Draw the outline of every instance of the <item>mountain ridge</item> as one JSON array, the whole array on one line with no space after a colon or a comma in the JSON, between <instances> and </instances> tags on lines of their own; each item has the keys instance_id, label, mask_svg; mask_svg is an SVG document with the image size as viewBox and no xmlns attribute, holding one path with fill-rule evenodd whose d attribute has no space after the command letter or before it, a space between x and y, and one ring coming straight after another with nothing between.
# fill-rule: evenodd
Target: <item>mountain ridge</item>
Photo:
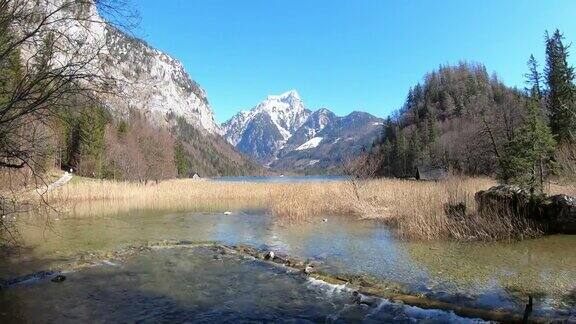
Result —
<instances>
[{"instance_id":1,"label":"mountain ridge","mask_svg":"<svg viewBox=\"0 0 576 324\"><path fill-rule=\"evenodd\" d=\"M267 167L285 170L303 170L316 169L321 166L331 169L339 167L348 156L357 152L364 146L370 145L373 140L377 138L383 120L364 112L352 112L345 116L338 116L325 107L312 111L306 108L298 92L294 90L290 90L279 95L268 95L266 99L249 110L242 110L221 125L222 135L240 151ZM353 125L359 128L359 136L355 136L351 131L344 129L341 125ZM338 144L342 136L346 137L345 141ZM355 124L354 119L360 118L361 122ZM316 155L311 151L324 152ZM342 149L340 153L335 148Z\"/></svg>"}]
</instances>

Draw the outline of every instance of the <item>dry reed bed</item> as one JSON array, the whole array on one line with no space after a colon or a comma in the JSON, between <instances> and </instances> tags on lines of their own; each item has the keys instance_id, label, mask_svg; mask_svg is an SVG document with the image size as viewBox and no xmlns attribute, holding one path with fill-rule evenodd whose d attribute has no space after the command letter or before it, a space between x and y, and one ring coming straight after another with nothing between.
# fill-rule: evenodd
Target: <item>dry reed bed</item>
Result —
<instances>
[{"instance_id":1,"label":"dry reed bed","mask_svg":"<svg viewBox=\"0 0 576 324\"><path fill-rule=\"evenodd\" d=\"M120 206L120 210L138 209L195 210L206 209L212 211L218 210L252 208L269 208L283 217L298 220L302 220L310 215L322 212L337 212L327 206L321 207L328 197L338 193L343 183L317 183L295 184L232 182L196 181L189 179L180 179L145 185L138 183L107 181L85 181L70 183L63 187L50 192L46 195L49 202L54 204L81 205L99 205L106 204Z\"/></svg>"},{"instance_id":2,"label":"dry reed bed","mask_svg":"<svg viewBox=\"0 0 576 324\"><path fill-rule=\"evenodd\" d=\"M290 222L305 221L328 214L346 214L358 218L381 220L391 225L402 237L420 239L490 240L515 238L538 235L537 229L531 224L512 215L492 214L479 216L475 212L474 194L495 184L494 180L487 178L455 178L441 182L423 182L389 179L330 182L281 184L277 183L246 183L182 180L173 180L145 185L133 183L105 181L87 181L70 184L48 194L48 201L74 203L111 201L125 209L183 209L198 210L204 208L213 211L219 208L247 208L251 206L269 209L280 220ZM467 207L467 216L462 219L449 218L444 211L444 204L464 202Z\"/></svg>"}]
</instances>

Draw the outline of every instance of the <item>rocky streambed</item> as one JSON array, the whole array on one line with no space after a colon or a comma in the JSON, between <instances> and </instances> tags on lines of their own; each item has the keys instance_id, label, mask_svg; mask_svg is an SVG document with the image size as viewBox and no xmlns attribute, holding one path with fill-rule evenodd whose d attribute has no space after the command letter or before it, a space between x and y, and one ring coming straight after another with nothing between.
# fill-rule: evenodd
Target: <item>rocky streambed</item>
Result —
<instances>
[{"instance_id":1,"label":"rocky streambed","mask_svg":"<svg viewBox=\"0 0 576 324\"><path fill-rule=\"evenodd\" d=\"M60 301L51 297L61 288L57 285L46 285L47 281L58 284L66 281L68 276L74 278L72 282L68 281L67 285L78 285L79 290L85 290L86 282L78 282L79 276L83 280L101 280L103 275L110 277L110 282L104 282L95 290L105 290L115 285L114 273L104 267L108 267L120 272L129 271L134 258L151 257L154 261L160 250L190 249L194 251L187 255L205 260L195 267L212 267L214 263L225 263L224 260L252 260L259 263L258 267L274 267L274 272L292 279L306 280L307 285L315 284L333 292L337 290L343 307L357 307L363 317L373 316L378 312L391 312L380 309L385 305L397 309L387 316L405 320L425 319L460 322L466 321L477 322L483 320L505 322L522 322L524 317L535 323L562 320L549 317L533 316L530 311L522 314L501 310L490 310L459 305L457 301L445 302L433 299L421 294L410 294L406 287L397 283L387 282L365 275L335 275L320 270L321 264L314 260L304 260L269 250L261 250L245 245L229 246L211 242L197 243L185 241L162 241L130 246L115 251L83 254L77 261L60 265L57 269L40 271L0 282L5 307L12 308L12 300L23 301L12 297L34 290L34 285L44 285L45 287L40 295L45 295L42 300L54 300L55 308ZM171 258L164 262L165 272L160 281L177 281L185 287L189 284L174 276L174 272L178 270L181 254L170 252ZM0 316L7 322L29 319L26 312L13 312L0 308ZM54 320L70 316L69 310L61 311L52 308ZM225 281L230 274L224 268L213 274ZM338 320L340 315L330 313L313 315ZM138 305L130 305L130 308L150 307L137 301ZM254 286L254 290L259 290L256 286L270 284L259 280ZM206 289L228 289L230 287L207 287ZM33 307L33 298L23 303ZM256 271L252 275L258 279L263 275ZM168 314L154 314L155 319L159 316L164 319ZM186 312L183 319L197 314ZM243 318L246 314L238 312L238 319ZM193 268L186 275L196 275ZM147 277L148 273L132 274ZM151 272L158 274L159 269L154 268ZM284 289L280 283L277 289ZM125 318L126 314L122 313L120 318ZM90 298L83 301L90 302Z\"/></svg>"},{"instance_id":2,"label":"rocky streambed","mask_svg":"<svg viewBox=\"0 0 576 324\"><path fill-rule=\"evenodd\" d=\"M395 320L402 321L427 320L441 322L478 322L482 319L504 321L520 321L521 317L509 313L461 307L454 304L438 302L424 297L404 294L401 286L361 276L333 275L317 270L317 262L280 255L246 246L228 246L215 243L194 243L187 241L163 241L125 248L114 252L92 255L93 259L64 265L60 269L37 272L5 281L0 296L0 318L2 322L41 321L91 320L118 321L195 320L201 318L215 320L317 320L338 322ZM191 303L201 302L202 307L189 307ZM122 296L123 301L118 305L116 299ZM544 321L534 316L534 321ZM259 299L248 302L244 299ZM239 295L242 290L247 295Z\"/></svg>"}]
</instances>

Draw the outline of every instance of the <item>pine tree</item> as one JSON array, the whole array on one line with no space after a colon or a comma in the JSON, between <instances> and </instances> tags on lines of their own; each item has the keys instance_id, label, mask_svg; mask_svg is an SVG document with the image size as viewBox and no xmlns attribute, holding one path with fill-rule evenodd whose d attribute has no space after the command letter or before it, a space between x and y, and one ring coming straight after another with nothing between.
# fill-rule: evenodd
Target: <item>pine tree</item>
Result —
<instances>
[{"instance_id":1,"label":"pine tree","mask_svg":"<svg viewBox=\"0 0 576 324\"><path fill-rule=\"evenodd\" d=\"M435 113L431 110L427 119L427 126L428 132L427 136L428 144L431 144L435 142L437 137L436 120Z\"/></svg>"},{"instance_id":2,"label":"pine tree","mask_svg":"<svg viewBox=\"0 0 576 324\"><path fill-rule=\"evenodd\" d=\"M570 47L563 44L564 36L557 29L552 36L546 33L546 64L545 71L548 90L548 96L547 105L551 114L550 119L550 125L552 132L556 135L559 142L567 142L575 139L576 121L576 114L575 91L573 82L574 78L574 71L567 61L569 55L568 48Z\"/></svg>"},{"instance_id":3,"label":"pine tree","mask_svg":"<svg viewBox=\"0 0 576 324\"><path fill-rule=\"evenodd\" d=\"M552 168L553 163L552 159L555 149L556 144L551 132L541 116L540 109L536 101L530 101L527 105L527 115L524 124L518 129L513 138L507 145L502 156L499 160L500 169L499 178L504 182L518 185L524 188L528 188L532 192L543 192L544 180Z\"/></svg>"},{"instance_id":4,"label":"pine tree","mask_svg":"<svg viewBox=\"0 0 576 324\"><path fill-rule=\"evenodd\" d=\"M188 159L186 155L185 149L183 143L179 140L175 143L174 152L174 158L177 170L178 177L186 177L190 176L191 167Z\"/></svg>"},{"instance_id":5,"label":"pine tree","mask_svg":"<svg viewBox=\"0 0 576 324\"><path fill-rule=\"evenodd\" d=\"M398 131L397 134L396 140L394 144L393 152L394 160L393 162L395 166L394 168L395 172L394 172L397 177L406 177L410 172L410 168L409 164L411 165L412 161L409 161L408 156L408 144L406 140L405 135L403 131Z\"/></svg>"},{"instance_id":6,"label":"pine tree","mask_svg":"<svg viewBox=\"0 0 576 324\"><path fill-rule=\"evenodd\" d=\"M542 97L542 93L541 88L542 77L538 69L539 67L537 62L534 56L530 54L530 57L527 63L529 69L529 73L525 74L526 79L526 83L528 86L526 90L530 95L533 98L539 101Z\"/></svg>"},{"instance_id":7,"label":"pine tree","mask_svg":"<svg viewBox=\"0 0 576 324\"><path fill-rule=\"evenodd\" d=\"M459 116L461 112L462 111L458 111L458 109L454 100L450 94L450 93L446 91L446 92L443 93L442 98L442 111L443 109L445 115L455 114L455 115Z\"/></svg>"}]
</instances>

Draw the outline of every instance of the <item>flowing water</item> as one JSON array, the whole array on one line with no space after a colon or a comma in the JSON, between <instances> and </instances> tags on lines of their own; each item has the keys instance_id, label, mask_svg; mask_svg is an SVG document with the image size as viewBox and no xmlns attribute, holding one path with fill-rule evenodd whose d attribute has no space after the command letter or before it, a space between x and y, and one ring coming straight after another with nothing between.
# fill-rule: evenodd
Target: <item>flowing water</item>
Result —
<instances>
[{"instance_id":1,"label":"flowing water","mask_svg":"<svg viewBox=\"0 0 576 324\"><path fill-rule=\"evenodd\" d=\"M110 251L133 243L164 240L184 240L194 242L219 242L230 245L245 244L262 249L275 251L316 262L321 270L334 274L358 274L401 285L406 291L431 297L438 300L490 309L504 309L521 314L529 294L535 297L535 314L575 319L576 313L576 237L559 235L513 243L490 243L406 242L398 240L385 226L374 222L362 222L345 217L330 217L296 225L281 224L263 210L235 211L232 215L193 212L141 211L96 217L70 215L51 220L49 228L34 215L19 218L19 227L25 247L0 261L0 278L11 278L50 268L77 258L87 251ZM134 257L119 266L105 265L69 273L70 280L57 284L46 280L31 284L23 284L0 293L4 307L0 313L7 321L30 313L29 321L36 322L35 314L43 314L48 321L74 320L82 318L121 321L131 319L155 320L160 318L182 320L188 317L230 319L271 319L288 318L308 320L329 319L353 320L358 316L370 321L375 316L389 316L407 319L418 317L399 305L388 305L379 311L348 306L349 294L334 296L321 289L310 289L310 283L302 276L286 275L257 262L235 259L225 260L225 268L211 261L204 251L189 252L176 251L151 253ZM442 321L453 315L441 312Z\"/></svg>"},{"instance_id":2,"label":"flowing water","mask_svg":"<svg viewBox=\"0 0 576 324\"><path fill-rule=\"evenodd\" d=\"M352 292L341 286L331 286L276 266L239 255L223 255L208 247L198 247L191 249L170 249L147 252L137 256L122 264L101 266L67 274L67 280L57 284L47 281L23 284L16 289L10 289L0 295L0 309L5 321L50 322L177 322L192 321L202 323L251 321L286 322L377 322L391 321L410 322L425 319L432 323L455 322L475 322L444 311L428 310L382 301L371 304L354 304Z\"/></svg>"}]
</instances>

